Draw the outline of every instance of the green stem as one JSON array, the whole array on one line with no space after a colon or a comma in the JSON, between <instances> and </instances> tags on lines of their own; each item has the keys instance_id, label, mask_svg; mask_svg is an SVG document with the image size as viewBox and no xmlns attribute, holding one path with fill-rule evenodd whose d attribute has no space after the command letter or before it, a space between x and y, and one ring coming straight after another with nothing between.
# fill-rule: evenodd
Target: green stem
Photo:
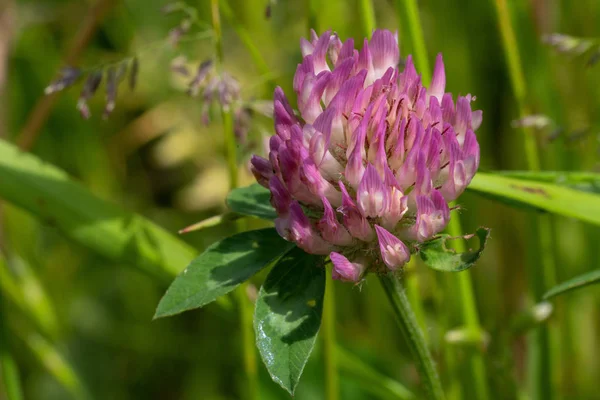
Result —
<instances>
[{"instance_id":1,"label":"green stem","mask_svg":"<svg viewBox=\"0 0 600 400\"><path fill-rule=\"evenodd\" d=\"M518 46L514 32L512 28L508 7L505 0L494 0L495 5L498 18L498 22L502 38L503 47L509 72L511 84L517 104L518 111L521 118L531 113L526 104L526 84L519 53ZM523 134L526 157L526 162L529 170L536 171L540 170L540 160L535 137L532 131L523 129Z\"/></svg>"},{"instance_id":2,"label":"green stem","mask_svg":"<svg viewBox=\"0 0 600 400\"><path fill-rule=\"evenodd\" d=\"M258 387L258 376L254 333L252 328L253 310L253 306L247 295L247 291L249 283L245 281L236 292L239 302L239 320L241 328L243 359L247 382L245 397L250 400L255 400L259 398Z\"/></svg>"},{"instance_id":3,"label":"green stem","mask_svg":"<svg viewBox=\"0 0 600 400\"><path fill-rule=\"evenodd\" d=\"M406 267L411 271L405 278L407 295L409 299L413 309L416 318L421 328L426 341L429 342L428 333L426 323L425 314L420 296L420 289L419 278L416 271L417 266L416 257L412 257L409 263Z\"/></svg>"},{"instance_id":4,"label":"green stem","mask_svg":"<svg viewBox=\"0 0 600 400\"><path fill-rule=\"evenodd\" d=\"M327 400L335 400L339 399L339 382L337 368L337 360L335 334L335 302L334 281L328 276L324 304L323 316L321 332L323 341L323 352L325 375L325 394Z\"/></svg>"},{"instance_id":5,"label":"green stem","mask_svg":"<svg viewBox=\"0 0 600 400\"><path fill-rule=\"evenodd\" d=\"M428 84L431 78L431 74L425 41L420 19L417 2L416 0L396 0L396 7L399 20L404 21L408 29L413 52L414 52L414 62L419 73L421 73L422 81L424 84Z\"/></svg>"},{"instance_id":6,"label":"green stem","mask_svg":"<svg viewBox=\"0 0 600 400\"><path fill-rule=\"evenodd\" d=\"M510 13L506 0L495 0L494 4L496 9L501 36L511 83L517 105L520 119L531 113L527 103L526 81L514 31L512 27ZM530 338L531 348L529 355L529 373L533 398L553 399L551 380L552 376L552 351L550 343L550 334L548 326L539 326ZM539 262L533 262L529 279L531 288L536 300L539 300L545 291L556 283L556 268L553 256L553 243L551 225L551 220L549 216L538 216L537 221L538 254L541 255ZM541 167L540 156L534 133L531 129L522 128L520 133L523 138L527 168L533 171L539 171Z\"/></svg>"},{"instance_id":7,"label":"green stem","mask_svg":"<svg viewBox=\"0 0 600 400\"><path fill-rule=\"evenodd\" d=\"M433 360L426 344L425 339L412 310L404 289L400 281L395 274L390 272L386 275L380 275L379 279L390 301L398 323L412 353L421 377L427 392L428 398L436 400L445 398L440 380L436 371Z\"/></svg>"},{"instance_id":8,"label":"green stem","mask_svg":"<svg viewBox=\"0 0 600 400\"><path fill-rule=\"evenodd\" d=\"M478 316L470 271L462 271L454 276L459 297L459 304L462 320L470 334L476 335L476 337L481 337L481 328ZM471 381L475 395L477 399L487 399L490 397L486 377L486 369L483 355L479 352L472 352L469 359L469 367L471 374ZM448 226L448 231L450 235L458 237L462 235L461 221L456 214L451 220ZM463 241L456 241L455 246L455 250L459 252L463 252L467 250Z\"/></svg>"},{"instance_id":9,"label":"green stem","mask_svg":"<svg viewBox=\"0 0 600 400\"><path fill-rule=\"evenodd\" d=\"M221 12L235 31L236 33L247 49L259 73L263 76L268 77L268 82L271 87L271 90L275 88L275 82L271 75L270 70L258 47L255 43L251 35L235 16L227 0L220 0Z\"/></svg>"},{"instance_id":10,"label":"green stem","mask_svg":"<svg viewBox=\"0 0 600 400\"><path fill-rule=\"evenodd\" d=\"M361 0L359 5L360 9L360 13L363 30L363 34L368 38L370 38L373 31L376 27L375 11L371 0Z\"/></svg>"},{"instance_id":11,"label":"green stem","mask_svg":"<svg viewBox=\"0 0 600 400\"><path fill-rule=\"evenodd\" d=\"M425 43L416 0L397 0L396 4L399 16L409 28L412 46L415 54L415 62L424 84L428 84L431 78L431 73L427 55L427 48ZM471 333L477 335L481 332L472 285L470 271L463 271L456 276L456 291L460 298L461 313L463 322ZM489 394L487 382L485 365L482 354L478 352L472 352L469 358L469 366L471 373L471 381L477 399L484 400L489 399ZM448 230L452 236L462 236L462 230L460 218L456 215L449 221ZM457 251L464 251L464 244L461 243Z\"/></svg>"},{"instance_id":12,"label":"green stem","mask_svg":"<svg viewBox=\"0 0 600 400\"><path fill-rule=\"evenodd\" d=\"M257 367L256 364L256 352L254 344L254 334L252 324L252 306L247 296L247 283L237 289L237 296L239 304L239 320L242 339L243 364L246 380L246 386L243 392L246 399L251 400L255 400L259 398ZM237 143L234 130L232 113L229 107L222 106L221 111L224 134L227 164L228 166L230 189L237 188L238 182ZM211 0L211 11L218 73L222 73L224 56L222 42L222 28L220 18L219 0ZM239 230L240 226L236 226L236 230Z\"/></svg>"},{"instance_id":13,"label":"green stem","mask_svg":"<svg viewBox=\"0 0 600 400\"><path fill-rule=\"evenodd\" d=\"M7 400L19 400L23 399L20 376L18 367L11 353L8 332L6 310L3 306L2 294L0 291L0 370L1 374L0 376L4 387Z\"/></svg>"},{"instance_id":14,"label":"green stem","mask_svg":"<svg viewBox=\"0 0 600 400\"><path fill-rule=\"evenodd\" d=\"M319 17L318 19L320 4L320 0L307 0L306 6L307 4L308 24L307 37L310 38L310 32L313 28L317 33L321 33L321 28L319 25Z\"/></svg>"}]
</instances>

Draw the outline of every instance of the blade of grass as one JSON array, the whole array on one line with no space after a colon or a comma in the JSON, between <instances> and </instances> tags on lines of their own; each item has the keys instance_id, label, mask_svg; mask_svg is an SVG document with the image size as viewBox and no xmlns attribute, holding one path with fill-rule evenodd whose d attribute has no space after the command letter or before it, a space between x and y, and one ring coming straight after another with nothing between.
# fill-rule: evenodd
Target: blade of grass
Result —
<instances>
[{"instance_id":1,"label":"blade of grass","mask_svg":"<svg viewBox=\"0 0 600 400\"><path fill-rule=\"evenodd\" d=\"M91 399L91 396L73 367L70 364L56 348L53 344L49 342L42 336L36 333L29 333L19 332L19 336L23 339L28 348L31 350L38 360L53 377L72 394L73 398L78 399Z\"/></svg>"},{"instance_id":2,"label":"blade of grass","mask_svg":"<svg viewBox=\"0 0 600 400\"><path fill-rule=\"evenodd\" d=\"M18 272L16 276L11 272L4 257L0 253L0 291L4 293L7 298L39 329L45 334L53 338L57 338L59 330L58 318L54 310L54 307L43 286L29 265L23 260L17 258L12 260L12 263L16 268Z\"/></svg>"},{"instance_id":3,"label":"blade of grass","mask_svg":"<svg viewBox=\"0 0 600 400\"><path fill-rule=\"evenodd\" d=\"M63 233L67 237L109 259L130 264L151 275L165 279L170 278L180 272L198 253L195 249L170 233L141 216L123 211L117 206L96 197L79 184L69 179L65 172L44 162L32 155L21 152L13 145L0 139L0 197L28 211Z\"/></svg>"},{"instance_id":4,"label":"blade of grass","mask_svg":"<svg viewBox=\"0 0 600 400\"><path fill-rule=\"evenodd\" d=\"M600 269L598 269L578 276L561 283L557 285L545 293L543 297L545 299L549 299L556 296L578 289L594 284L600 284Z\"/></svg>"},{"instance_id":5,"label":"blade of grass","mask_svg":"<svg viewBox=\"0 0 600 400\"><path fill-rule=\"evenodd\" d=\"M418 6L416 0L395 0L395 4L399 21L400 21L407 26L410 37L411 38L406 41L411 43L414 54L414 61L418 70L421 75L423 83L429 83L431 79L431 75L429 61L419 14Z\"/></svg>"},{"instance_id":6,"label":"blade of grass","mask_svg":"<svg viewBox=\"0 0 600 400\"><path fill-rule=\"evenodd\" d=\"M373 5L372 0L359 0L359 12L363 29L363 33L365 37L370 38L373 31L376 27L375 11Z\"/></svg>"},{"instance_id":7,"label":"blade of grass","mask_svg":"<svg viewBox=\"0 0 600 400\"><path fill-rule=\"evenodd\" d=\"M421 74L424 85L428 84L431 78L431 73L428 60L427 51L418 11L417 0L397 0L396 5L399 19L408 26L411 34L410 39L415 56L415 62ZM461 300L459 305L463 322L467 328L475 335L479 335L481 331L473 290L470 271L464 271L448 278L456 281L455 286ZM471 381L477 399L484 400L490 399L487 382L485 365L482 354L478 352L471 352L469 358L469 366L471 374L470 383ZM452 236L462 236L462 229L460 220L458 216L454 216L450 221L447 229ZM463 253L466 249L464 243L460 241L456 245L456 250Z\"/></svg>"},{"instance_id":8,"label":"blade of grass","mask_svg":"<svg viewBox=\"0 0 600 400\"><path fill-rule=\"evenodd\" d=\"M516 38L512 27L510 14L506 0L494 0L496 12L511 83L517 105L520 119L531 113L526 102L526 83ZM546 289L556 284L556 267L554 262L553 251L552 227L550 217L543 215L538 217L534 227L535 235L538 239L537 248L540 261L533 263L529 280L535 300L539 300L543 295ZM552 365L549 327L544 325L535 330L532 340L533 348L529 353L531 371L532 393L532 398L541 398L550 400L554 397L552 387ZM541 169L540 157L534 133L531 129L520 128L523 139L528 170L537 171Z\"/></svg>"},{"instance_id":9,"label":"blade of grass","mask_svg":"<svg viewBox=\"0 0 600 400\"><path fill-rule=\"evenodd\" d=\"M234 30L248 51L260 75L264 77L270 77L267 82L268 82L271 92L275 87L275 83L272 77L270 69L260 51L258 47L253 40L251 35L236 17L227 0L220 0L220 12L227 20L229 24Z\"/></svg>"},{"instance_id":10,"label":"blade of grass","mask_svg":"<svg viewBox=\"0 0 600 400\"><path fill-rule=\"evenodd\" d=\"M7 400L23 400L23 394L19 370L15 360L12 355L10 347L9 337L7 323L7 314L3 302L3 294L0 290L0 363L1 379L4 387Z\"/></svg>"},{"instance_id":11,"label":"blade of grass","mask_svg":"<svg viewBox=\"0 0 600 400\"><path fill-rule=\"evenodd\" d=\"M253 316L252 305L247 295L248 283L246 282L239 287L236 292L239 306L239 321L242 338L243 365L245 374L245 388L242 392L245 399L254 400L259 399L259 388L257 368L257 360L252 320ZM221 114L224 133L230 190L238 187L238 175L237 142L234 130L232 112L229 106L221 104ZM222 29L220 16L220 0L211 0L211 14L214 33L214 43L217 62L218 73L223 73L223 66L224 56L222 38ZM250 46L251 53L256 63L258 55L259 67L269 68L262 64L260 55L254 47ZM231 19L235 18L229 9L226 2L222 1L226 6ZM236 227L238 231L242 228L241 221L238 221Z\"/></svg>"},{"instance_id":12,"label":"blade of grass","mask_svg":"<svg viewBox=\"0 0 600 400\"><path fill-rule=\"evenodd\" d=\"M525 180L529 180L539 182L546 182L574 188L587 191L598 191L600 188L600 173L581 171L507 171L501 170L503 171L494 171L494 174Z\"/></svg>"},{"instance_id":13,"label":"blade of grass","mask_svg":"<svg viewBox=\"0 0 600 400\"><path fill-rule=\"evenodd\" d=\"M393 399L404 400L415 399L414 394L407 389L404 385L382 374L377 370L362 362L360 358L338 345L336 349L337 357L339 362L340 370L343 374L351 378L359 381L364 389L377 396L382 399Z\"/></svg>"},{"instance_id":14,"label":"blade of grass","mask_svg":"<svg viewBox=\"0 0 600 400\"><path fill-rule=\"evenodd\" d=\"M475 176L467 189L493 198L504 201L510 204L531 207L551 213L577 219L597 225L600 224L600 196L551 183L528 181L505 176L479 172Z\"/></svg>"},{"instance_id":15,"label":"blade of grass","mask_svg":"<svg viewBox=\"0 0 600 400\"><path fill-rule=\"evenodd\" d=\"M0 276L2 280L0 296L5 293L9 294L10 299L31 322L45 333L55 337L57 336L58 327L57 318L51 301L47 296L43 287L29 266L22 259L13 261L19 271L19 280L17 281L6 265L4 258L0 254ZM56 346L39 333L25 331L23 327L15 324L12 331L18 332L20 337L42 365L62 386L70 392L75 399L87 399L91 398L85 386L76 371L62 355ZM0 323L4 325L1 329L6 334L8 328L3 313L0 317ZM5 342L4 338L0 338L0 348Z\"/></svg>"}]
</instances>

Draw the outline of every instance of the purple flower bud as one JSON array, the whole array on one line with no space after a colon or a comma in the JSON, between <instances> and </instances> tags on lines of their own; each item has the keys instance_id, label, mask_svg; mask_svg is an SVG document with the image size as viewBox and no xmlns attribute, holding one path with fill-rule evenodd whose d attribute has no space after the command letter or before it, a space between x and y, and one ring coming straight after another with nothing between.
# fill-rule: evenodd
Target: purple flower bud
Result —
<instances>
[{"instance_id":1,"label":"purple flower bud","mask_svg":"<svg viewBox=\"0 0 600 400\"><path fill-rule=\"evenodd\" d=\"M310 221L303 211L300 205L296 202L292 202L290 206L289 221L288 240L295 242L298 246L307 252L313 254L320 254L324 255L329 253L333 248L333 245L332 245L321 238L319 234L312 228Z\"/></svg>"},{"instance_id":2,"label":"purple flower bud","mask_svg":"<svg viewBox=\"0 0 600 400\"><path fill-rule=\"evenodd\" d=\"M251 158L251 171L256 179L258 183L267 188L269 187L269 181L273 174L273 168L270 161L254 154Z\"/></svg>"},{"instance_id":3,"label":"purple flower bud","mask_svg":"<svg viewBox=\"0 0 600 400\"><path fill-rule=\"evenodd\" d=\"M346 257L341 254L334 252L330 252L330 258L333 265L332 278L335 280L339 280L345 282L354 282L356 283L360 281L366 269L364 264L356 262L350 262Z\"/></svg>"},{"instance_id":4,"label":"purple flower bud","mask_svg":"<svg viewBox=\"0 0 600 400\"><path fill-rule=\"evenodd\" d=\"M406 264L410 258L410 252L407 246L399 239L380 226L375 225L381 255L384 262L390 270L394 271Z\"/></svg>"},{"instance_id":5,"label":"purple flower bud","mask_svg":"<svg viewBox=\"0 0 600 400\"><path fill-rule=\"evenodd\" d=\"M445 93L446 78L442 56L437 55L431 87L424 87L410 55L402 72L397 67L400 58L396 35L388 31L375 30L370 41L366 40L360 50L354 48L354 40L349 39L342 43L335 33L327 32L319 37L313 31L310 38L301 40L303 59L296 70L293 85L299 112L294 112L281 89L277 87L274 98L275 135L269 140L269 160L256 158L252 160L252 169L261 185L269 182L273 204L279 216L275 226L282 236L296 243L307 252L322 254L336 250L332 255L335 279L358 282L367 270L367 266L385 264L392 270L401 268L410 257L410 249L418 248L415 243L428 241L445 228L451 216L447 202L456 199L471 181L479 165L479 147L474 131L481 125L482 113L471 109L472 95L459 97L454 103L451 93Z\"/></svg>"},{"instance_id":6,"label":"purple flower bud","mask_svg":"<svg viewBox=\"0 0 600 400\"><path fill-rule=\"evenodd\" d=\"M431 83L430 87L428 91L428 95L435 97L438 101L442 101L444 93L446 81L445 72L442 55L440 52L437 56Z\"/></svg>"}]
</instances>

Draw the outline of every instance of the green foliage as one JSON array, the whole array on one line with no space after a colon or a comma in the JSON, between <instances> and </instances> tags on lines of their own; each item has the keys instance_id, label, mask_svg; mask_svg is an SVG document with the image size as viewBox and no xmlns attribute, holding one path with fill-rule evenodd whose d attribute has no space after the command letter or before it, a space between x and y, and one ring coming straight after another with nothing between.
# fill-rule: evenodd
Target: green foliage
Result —
<instances>
[{"instance_id":1,"label":"green foliage","mask_svg":"<svg viewBox=\"0 0 600 400\"><path fill-rule=\"evenodd\" d=\"M570 187L574 189L596 193L600 193L600 174L592 172L583 172L579 171L575 172L561 171L495 171L494 173L499 175L531 181L544 182L550 182L558 185Z\"/></svg>"},{"instance_id":2,"label":"green foliage","mask_svg":"<svg viewBox=\"0 0 600 400\"><path fill-rule=\"evenodd\" d=\"M483 194L496 200L502 201L512 205L532 207L555 214L579 219L600 226L600 196L576 190L555 184L543 182L527 181L510 177L479 172L475 175L468 189L475 192Z\"/></svg>"},{"instance_id":3,"label":"green foliage","mask_svg":"<svg viewBox=\"0 0 600 400\"><path fill-rule=\"evenodd\" d=\"M425 243L420 246L420 256L427 266L435 270L450 272L457 272L465 270L473 266L476 261L480 258L490 234L490 229L486 228L479 228L475 234L468 235L458 238L445 234L440 235L439 237ZM451 241L458 240L469 239L476 235L479 240L479 248L476 250L470 250L462 253L458 253L450 247Z\"/></svg>"},{"instance_id":4,"label":"green foliage","mask_svg":"<svg viewBox=\"0 0 600 400\"><path fill-rule=\"evenodd\" d=\"M586 286L600 283L600 269L598 269L578 276L574 278L568 280L554 287L547 292L543 297L545 299L549 299L559 295L561 295L574 290L577 290Z\"/></svg>"},{"instance_id":5,"label":"green foliage","mask_svg":"<svg viewBox=\"0 0 600 400\"><path fill-rule=\"evenodd\" d=\"M277 216L275 211L270 202L270 191L258 184L253 184L248 186L234 189L227 195L227 204L231 210L239 214L253 216L264 219L271 220L275 219Z\"/></svg>"},{"instance_id":6,"label":"green foliage","mask_svg":"<svg viewBox=\"0 0 600 400\"><path fill-rule=\"evenodd\" d=\"M408 390L405 386L394 380L382 374L377 370L362 362L360 358L345 349L338 346L336 353L341 373L345 374L355 380L366 390L383 399L392 399L407 400L415 398L414 394Z\"/></svg>"},{"instance_id":7,"label":"green foliage","mask_svg":"<svg viewBox=\"0 0 600 400\"><path fill-rule=\"evenodd\" d=\"M241 214L270 220L275 217L266 190L256 185L257 196L230 201L231 213L223 208L226 187L223 136L215 108L204 110L199 99L184 99L189 77L171 76L168 65L175 56L186 55L188 68L215 57L210 2L191 2L201 34L182 38L175 49L169 43L169 31L185 22L186 15L162 13L142 0L119 2L99 0L91 7L74 0L9 1L0 8L0 48L7 48L0 74L0 136L9 143L36 124L40 127L29 154L22 154L5 142L0 142L0 246L10 262L10 268L0 268L0 290L6 301L0 319L10 322L10 360L3 358L2 374L21 371L22 381L4 375L2 385L21 383L25 399L84 398L78 387L88 387L93 398L244 398L238 327L231 309L212 307L176 318L150 321L165 284L210 244L231 233L232 221ZM331 28L344 40L352 36L358 44L368 32L365 22L398 31L403 60L411 53L425 82L436 53L443 52L449 91L478 95L473 107L483 109L484 121L476 133L481 147L481 167L482 171L457 203L463 210L461 220L467 232L482 224L493 228L493 240L477 263L477 273L441 274L418 267L419 289L415 298L425 300L423 319L448 399L483 398L475 387L483 381L493 398L534 397L531 366L521 363L522 354L533 354L555 368L545 377L557 398L596 398L598 369L594 357L600 323L593 290L583 290L556 308L547 352L533 345L547 320L548 302L533 307L528 299L539 300L522 282L552 281L551 273L537 273L543 260L558 260L558 282L587 273L599 265L598 236L598 127L600 123L600 67L584 65L597 56L571 58L561 42L558 53L541 41L539 31L573 33L595 42L600 35L600 2L588 0L575 4L557 3L549 19L545 2L507 2L517 42L512 49L526 67L518 97L511 93L510 75L491 1L475 2L463 9L446 0L408 1L304 2L221 0L223 71L239 81L244 105L252 108L253 99L269 103L274 85L281 85L289 96L300 53L297 42L314 26L319 32ZM408 352L393 326L384 296L377 285L362 285L361 290L337 283L335 321L338 341L346 345L350 358L336 345L342 398L348 400L404 398L402 382L413 391L420 385ZM85 71L133 58L139 69L136 91L120 90L109 121L100 120L108 96L103 85L89 101L91 119L83 122L75 107L81 86L57 93L44 118L32 118L48 84L68 59ZM272 121L255 112L248 140L236 142L241 186L253 182L242 166L250 152L260 153L260 139L273 132ZM481 317L481 329L490 334L489 347L456 347L443 342L446 333L466 332L472 315ZM321 360L311 356L294 399L323 399ZM512 129L523 105L555 122L564 133ZM559 239L550 252L537 249L542 235L529 230L533 222L521 210L547 212L547 235ZM527 173L523 137L539 145L540 166L549 171ZM285 397L265 372L258 370L259 399L270 400ZM526 341L515 337L512 321L522 313L531 314L521 333L531 332ZM41 289L54 308L46 315L29 291ZM19 275L13 260L24 260L38 284L31 287L29 276ZM172 233L200 219L200 229L180 239ZM244 230L262 227L266 222L247 217L238 223ZM250 295L266 274L263 270L247 286ZM487 360L487 371L468 361L476 355ZM205 110L212 117L209 127L197 123ZM415 35L422 27L424 46L415 46ZM473 298L460 296L471 285L475 289ZM80 49L72 58L71 42ZM560 353L560 364L550 354ZM500 201L518 208L500 207Z\"/></svg>"},{"instance_id":8,"label":"green foliage","mask_svg":"<svg viewBox=\"0 0 600 400\"><path fill-rule=\"evenodd\" d=\"M5 141L0 141L0 197L28 211L44 222L58 229L70 239L112 260L129 263L135 267L153 275L165 278L177 273L192 259L195 253L194 249L157 225L138 215L126 212L118 206L96 197L81 185L71 180L64 171L42 161L33 155L21 152L14 146Z\"/></svg>"},{"instance_id":9,"label":"green foliage","mask_svg":"<svg viewBox=\"0 0 600 400\"><path fill-rule=\"evenodd\" d=\"M212 245L183 270L171 285L157 307L155 318L168 316L203 306L228 293L277 259L292 246L281 238L273 228L244 232L227 238Z\"/></svg>"},{"instance_id":10,"label":"green foliage","mask_svg":"<svg viewBox=\"0 0 600 400\"><path fill-rule=\"evenodd\" d=\"M307 361L312 350L320 327L325 289L325 270L322 257L307 254L295 247L279 260L269 274L259 293L257 301L254 322L257 344L262 358L273 380L293 395Z\"/></svg>"}]
</instances>

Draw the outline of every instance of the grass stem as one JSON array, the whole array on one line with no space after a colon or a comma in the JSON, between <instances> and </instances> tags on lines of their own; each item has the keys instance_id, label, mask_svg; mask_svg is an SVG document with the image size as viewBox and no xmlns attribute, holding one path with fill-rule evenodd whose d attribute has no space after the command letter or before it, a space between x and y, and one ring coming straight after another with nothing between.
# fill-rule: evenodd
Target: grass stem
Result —
<instances>
[{"instance_id":1,"label":"grass stem","mask_svg":"<svg viewBox=\"0 0 600 400\"><path fill-rule=\"evenodd\" d=\"M252 400L257 400L259 397L259 389L256 360L256 351L254 343L254 334L252 324L252 305L247 296L247 290L248 282L238 288L236 293L239 305L239 320L242 337L243 366L246 380L245 387L242 391L245 399ZM228 169L230 189L236 188L238 184L237 142L234 130L233 121L231 110L228 106L222 105L221 112L224 134L226 157ZM222 73L224 57L222 42L222 27L220 17L220 4L219 0L211 0L211 12L214 35L214 41L218 72Z\"/></svg>"},{"instance_id":2,"label":"grass stem","mask_svg":"<svg viewBox=\"0 0 600 400\"><path fill-rule=\"evenodd\" d=\"M361 21L363 29L363 33L365 37L370 38L373 31L376 27L375 11L373 5L372 0L360 0L360 5L359 3L360 11Z\"/></svg>"},{"instance_id":3,"label":"grass stem","mask_svg":"<svg viewBox=\"0 0 600 400\"><path fill-rule=\"evenodd\" d=\"M527 101L527 95L526 82L516 37L512 26L510 12L506 0L494 0L495 7L511 84L517 105L520 119L531 114ZM539 326L530 339L531 349L529 353L529 372L532 398L553 399L553 394L551 383L552 375L552 365L549 327L545 326ZM538 240L538 254L541 256L539 262L532 263L532 268L529 279L531 289L536 301L540 300L544 292L556 283L556 268L553 256L553 245L551 220L549 216L541 216L534 218L537 223L536 236ZM540 155L533 130L522 128L520 132L523 139L527 168L532 171L539 171L541 167Z\"/></svg>"},{"instance_id":4,"label":"grass stem","mask_svg":"<svg viewBox=\"0 0 600 400\"><path fill-rule=\"evenodd\" d=\"M421 75L423 83L429 83L431 76L429 61L427 54L427 49L425 43L423 31L419 15L417 0L396 0L396 7L399 20L406 24L410 35L410 40L414 54L414 61L417 69Z\"/></svg>"}]
</instances>

